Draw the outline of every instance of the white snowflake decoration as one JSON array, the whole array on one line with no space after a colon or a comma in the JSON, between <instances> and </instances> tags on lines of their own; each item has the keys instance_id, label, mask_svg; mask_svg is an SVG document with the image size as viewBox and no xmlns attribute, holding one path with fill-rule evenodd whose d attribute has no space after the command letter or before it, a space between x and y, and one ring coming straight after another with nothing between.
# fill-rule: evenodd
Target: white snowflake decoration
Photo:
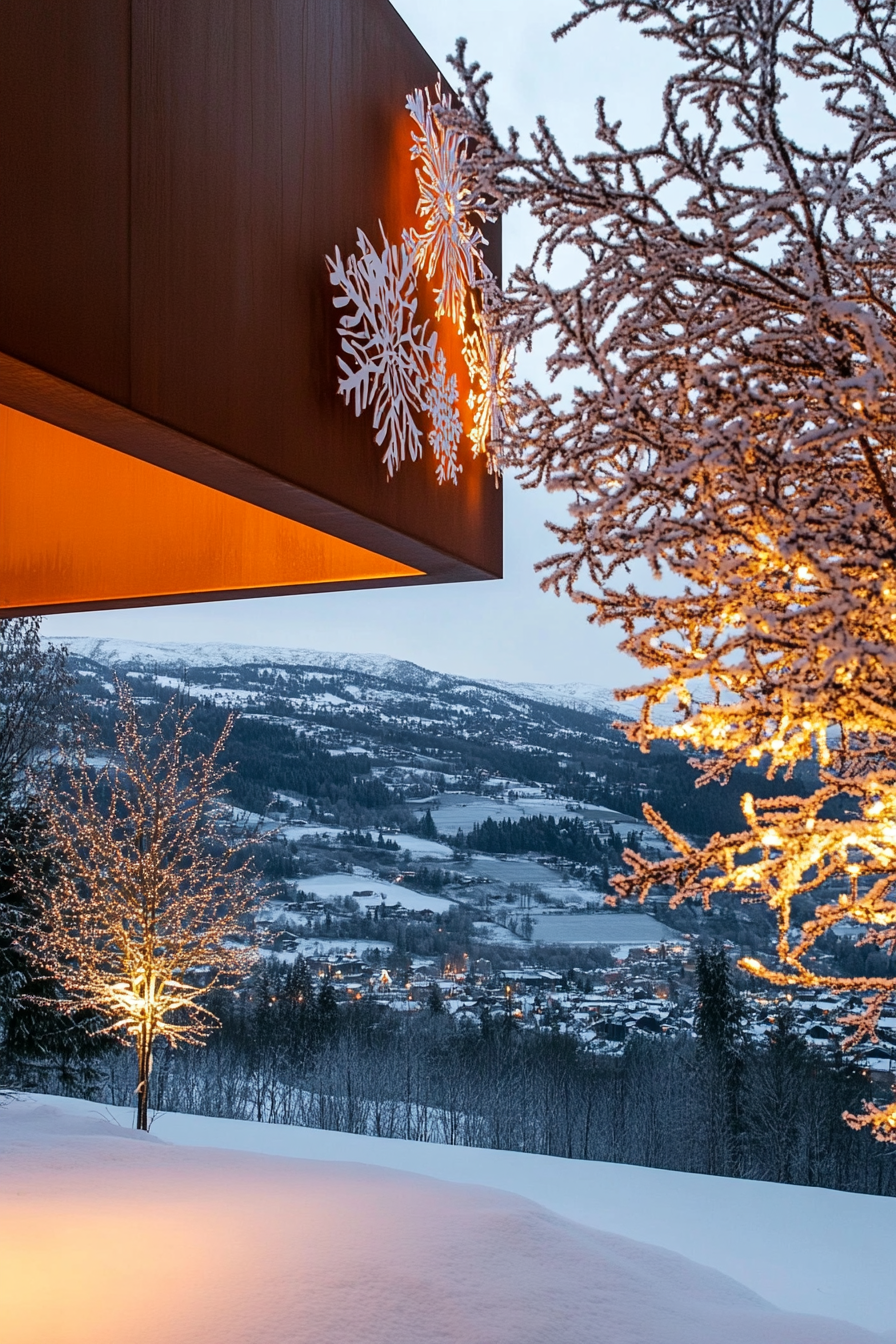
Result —
<instances>
[{"instance_id":1,"label":"white snowflake decoration","mask_svg":"<svg viewBox=\"0 0 896 1344\"><path fill-rule=\"evenodd\" d=\"M376 440L390 479L407 456L414 462L423 454L423 434L417 417L425 410L430 423L427 437L435 458L438 484L457 483L462 467L457 457L464 432L459 409L458 381L427 321L418 321L417 277L424 275L433 289L437 319L447 316L464 338L463 353L471 384L468 402L473 422L469 435L474 455L485 454L489 472L498 472L498 452L506 424L512 363L482 314L491 277L480 250L485 240L474 220L486 218L464 179L465 149L462 136L440 125L435 115L443 95L439 84L433 102L428 89L409 96L406 105L415 124L411 150L420 194L416 213L424 220L421 231L405 230L401 248L391 245L380 222L383 249L378 251L363 232L358 229L358 250L344 261L337 247L334 259L327 258L331 282L339 291L333 303L341 313L338 391L359 416L371 407Z\"/></svg>"},{"instance_id":2,"label":"white snowflake decoration","mask_svg":"<svg viewBox=\"0 0 896 1344\"><path fill-rule=\"evenodd\" d=\"M429 433L429 441L436 459L436 477L440 485L449 481L456 485L463 466L458 462L458 449L463 430L458 407L457 377L453 374L449 375L444 351L439 347L436 355L427 395L426 408L433 423Z\"/></svg>"},{"instance_id":3,"label":"white snowflake decoration","mask_svg":"<svg viewBox=\"0 0 896 1344\"><path fill-rule=\"evenodd\" d=\"M404 235L415 265L431 283L439 271L435 292L437 318L447 314L461 333L464 327L466 298L471 286L480 274L488 274L479 249L485 240L473 219L482 217L463 173L465 155L461 136L454 130L442 128L433 114L433 105L428 89L408 96L406 105L417 128L412 135L412 158L420 162L416 172L420 195L416 212L423 220L422 231L410 230ZM441 99L441 85L436 86L436 107Z\"/></svg>"},{"instance_id":4,"label":"white snowflake decoration","mask_svg":"<svg viewBox=\"0 0 896 1344\"><path fill-rule=\"evenodd\" d=\"M408 248L391 246L380 223L384 249L378 253L362 230L358 230L358 255L350 255L344 263L337 247L334 259L327 258L332 284L343 291L333 299L335 307L345 310L338 326L345 358L340 357L338 389L348 405L353 402L356 416L372 406L376 444L385 448L383 460L390 478L407 455L414 462L422 452L422 434L414 417L429 401L428 385L437 339L436 333L427 334L427 322L418 323L414 263Z\"/></svg>"},{"instance_id":5,"label":"white snowflake decoration","mask_svg":"<svg viewBox=\"0 0 896 1344\"><path fill-rule=\"evenodd\" d=\"M485 454L489 473L500 472L499 454L505 431L510 423L510 394L513 370L513 362L506 348L489 325L487 317L481 309L474 309L472 329L464 339L464 356L471 382L468 404L473 413L473 425L469 433L474 455Z\"/></svg>"}]
</instances>

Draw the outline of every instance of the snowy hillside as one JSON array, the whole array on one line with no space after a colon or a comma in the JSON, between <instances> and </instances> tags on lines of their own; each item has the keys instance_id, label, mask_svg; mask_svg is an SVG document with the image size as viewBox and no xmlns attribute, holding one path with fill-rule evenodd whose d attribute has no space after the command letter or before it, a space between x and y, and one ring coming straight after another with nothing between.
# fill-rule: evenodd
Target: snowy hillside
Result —
<instances>
[{"instance_id":1,"label":"snowy hillside","mask_svg":"<svg viewBox=\"0 0 896 1344\"><path fill-rule=\"evenodd\" d=\"M615 715L634 715L630 705L622 704L616 700L612 689L591 684L579 682L559 684L521 683L488 680L481 683L512 694L539 702L556 705L585 712L609 713Z\"/></svg>"},{"instance_id":2,"label":"snowy hillside","mask_svg":"<svg viewBox=\"0 0 896 1344\"><path fill-rule=\"evenodd\" d=\"M206 667L243 667L247 665L306 667L358 673L391 681L410 689L462 690L466 686L485 687L519 698L594 713L635 714L634 708L617 704L612 689L586 683L571 683L559 685L508 682L483 679L476 681L426 669L410 662L379 655L337 653L306 649L214 643L204 644L175 643L157 644L106 638L73 637L64 641L72 652L107 666L142 668L182 666L192 669Z\"/></svg>"},{"instance_id":3,"label":"snowy hillside","mask_svg":"<svg viewBox=\"0 0 896 1344\"><path fill-rule=\"evenodd\" d=\"M172 1116L160 1116L150 1137L125 1127L130 1114L62 1098L11 1099L0 1110L0 1313L7 1344L149 1344L161 1338L184 1344L338 1344L359 1339L369 1344L646 1344L872 1344L883 1339L856 1322L888 1327L892 1280L883 1254L894 1230L892 1201L765 1185L758 1200L749 1183L409 1143L282 1127ZM652 1222L665 1228L663 1240L685 1250L693 1239L689 1195L696 1198L711 1248L726 1243L743 1251L737 1279L670 1249L621 1236L612 1223ZM746 1285L764 1276L785 1295L815 1305L825 1316L781 1311ZM555 1211L558 1193L574 1192L571 1221Z\"/></svg>"},{"instance_id":4,"label":"snowy hillside","mask_svg":"<svg viewBox=\"0 0 896 1344\"><path fill-rule=\"evenodd\" d=\"M307 666L359 672L424 686L435 675L414 664L385 656L322 652L308 649L219 643L153 643L107 638L72 637L64 641L72 652L110 666L144 667L182 665L190 668L231 666L238 667L254 664L273 666Z\"/></svg>"}]
</instances>

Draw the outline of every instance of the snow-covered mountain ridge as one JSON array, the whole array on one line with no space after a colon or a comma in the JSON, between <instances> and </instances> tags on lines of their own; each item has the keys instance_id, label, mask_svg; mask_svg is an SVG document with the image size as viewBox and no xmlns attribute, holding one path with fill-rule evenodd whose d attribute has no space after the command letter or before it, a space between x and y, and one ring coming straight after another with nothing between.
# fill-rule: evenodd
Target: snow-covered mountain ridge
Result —
<instances>
[{"instance_id":1,"label":"snow-covered mountain ridge","mask_svg":"<svg viewBox=\"0 0 896 1344\"><path fill-rule=\"evenodd\" d=\"M297 648L219 643L155 643L109 638L71 637L53 642L64 643L72 653L110 667L147 668L179 666L183 668L264 666L305 667L362 674L395 682L412 689L429 690L462 689L467 686L486 688L525 699L591 713L633 716L635 711L630 704L621 705L615 700L613 689L589 683L548 684L467 678L426 669L412 662L383 655L358 654Z\"/></svg>"}]
</instances>

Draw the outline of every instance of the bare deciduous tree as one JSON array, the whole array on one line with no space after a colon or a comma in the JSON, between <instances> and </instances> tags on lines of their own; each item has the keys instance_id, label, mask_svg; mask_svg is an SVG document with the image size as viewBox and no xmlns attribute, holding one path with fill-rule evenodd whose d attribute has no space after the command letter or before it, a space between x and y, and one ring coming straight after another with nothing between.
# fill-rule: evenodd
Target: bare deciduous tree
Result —
<instances>
[{"instance_id":1,"label":"bare deciduous tree","mask_svg":"<svg viewBox=\"0 0 896 1344\"><path fill-rule=\"evenodd\" d=\"M153 1046L160 1037L172 1045L203 1042L217 1020L201 1001L211 988L244 971L252 955L246 947L244 922L259 898L245 840L225 837L220 827L223 768L219 760L232 724L230 720L207 755L192 755L187 748L190 713L172 699L149 728L143 727L129 687L121 683L115 753L99 773L91 769L83 742L63 756L62 783L46 806L48 848L53 865L33 894L38 913L37 955L48 972L65 987L66 997L55 1005L66 1011L91 1007L105 1022L103 1031L130 1040L137 1054L137 1127L147 1129Z\"/></svg>"},{"instance_id":2,"label":"bare deciduous tree","mask_svg":"<svg viewBox=\"0 0 896 1344\"><path fill-rule=\"evenodd\" d=\"M552 389L518 384L506 423L505 456L531 484L574 493L568 524L554 528L562 548L544 563L544 585L591 607L591 620L622 623L627 649L653 676L621 697L644 697L640 721L627 729L644 750L662 738L694 751L704 784L743 764L789 777L798 761L815 760L822 778L812 798L744 799L744 831L693 847L648 810L677 853L660 865L630 853L633 874L613 880L621 895L644 897L654 883L674 883L677 901L731 889L769 902L778 919L778 969L748 958L745 967L778 983L863 992L867 1009L854 1019L853 1041L870 1036L896 979L835 978L811 964L818 938L838 925L860 925L866 940L892 953L896 939L896 25L894 0L851 0L815 7L812 0L579 0L579 10L555 37L597 14L612 14L671 46L678 67L663 91L661 129L653 144L631 146L598 98L595 151L570 159L542 119L527 151L514 131L504 142L489 122L487 76L456 51L465 106L437 114L468 137L475 188L501 211L523 203L541 226L536 252L484 306L510 349L547 335ZM645 557L665 592L617 582L634 556ZM896 1105L853 1120L896 1139ZM551 266L558 255L578 258L578 276L568 285L553 284ZM823 888L814 918L795 927L792 903ZM671 721L657 721L655 709L668 701L677 710Z\"/></svg>"}]
</instances>

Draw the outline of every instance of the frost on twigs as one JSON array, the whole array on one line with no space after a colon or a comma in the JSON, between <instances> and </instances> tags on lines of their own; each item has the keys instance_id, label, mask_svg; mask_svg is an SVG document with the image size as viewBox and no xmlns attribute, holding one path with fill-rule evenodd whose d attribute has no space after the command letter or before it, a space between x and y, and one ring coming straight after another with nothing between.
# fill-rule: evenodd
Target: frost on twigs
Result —
<instances>
[{"instance_id":1,"label":"frost on twigs","mask_svg":"<svg viewBox=\"0 0 896 1344\"><path fill-rule=\"evenodd\" d=\"M418 90L408 97L406 105L416 127L412 136L412 158L417 161L416 173L419 190L417 213L422 220L421 230L408 230L406 239L414 264L434 286L437 318L447 314L460 333L464 330L468 297L472 285L487 272L481 253L485 240L475 221L483 219L483 205L472 189L465 168L464 139L454 130L444 126L437 119L429 92ZM436 86L436 109L442 103L441 83Z\"/></svg>"},{"instance_id":2,"label":"frost on twigs","mask_svg":"<svg viewBox=\"0 0 896 1344\"><path fill-rule=\"evenodd\" d=\"M505 425L505 454L528 483L570 493L569 518L555 530L558 552L543 564L543 584L590 607L593 620L623 627L623 646L649 674L620 697L644 696L644 709L629 735L646 751L659 738L691 752L705 784L745 765L787 779L799 765L812 796L744 802L745 830L698 846L668 833L677 857L656 866L631 855L632 875L615 882L621 895L642 896L659 882L708 900L724 889L763 899L779 917L778 970L749 963L753 973L866 996L853 1033L869 1033L896 980L817 974L817 940L834 926L856 929L883 951L892 952L896 910L896 501L896 7L891 0L847 0L842 13L806 0L582 0L562 33L605 11L674 48L678 65L662 96L655 140L633 146L599 97L594 149L572 159L542 119L527 143L514 133L502 140L488 120L488 78L459 45L455 61L464 107L439 111L440 119L467 142L476 190L501 212L522 204L540 227L534 254L491 299L490 316L506 348L548 343L547 385L513 388L514 421ZM793 899L818 892L814 919L790 929ZM643 557L661 582L651 587L627 578L631 558ZM896 1136L896 1106L883 1119L864 1120L879 1137ZM563 254L563 274L577 276L559 284L551 263ZM815 111L799 113L807 84ZM676 711L671 721L654 713L664 703Z\"/></svg>"},{"instance_id":3,"label":"frost on twigs","mask_svg":"<svg viewBox=\"0 0 896 1344\"><path fill-rule=\"evenodd\" d=\"M418 321L414 266L408 248L390 244L381 226L383 250L377 251L363 232L358 230L358 251L343 261L338 247L328 263L332 285L343 291L334 298L334 305L343 312L339 325L343 354L339 359L339 392L358 415L372 407L376 444L384 449L383 460L390 478L407 456L414 462L422 453L422 433L415 416L426 404L428 379L437 341L435 332L427 334L427 323Z\"/></svg>"}]
</instances>

